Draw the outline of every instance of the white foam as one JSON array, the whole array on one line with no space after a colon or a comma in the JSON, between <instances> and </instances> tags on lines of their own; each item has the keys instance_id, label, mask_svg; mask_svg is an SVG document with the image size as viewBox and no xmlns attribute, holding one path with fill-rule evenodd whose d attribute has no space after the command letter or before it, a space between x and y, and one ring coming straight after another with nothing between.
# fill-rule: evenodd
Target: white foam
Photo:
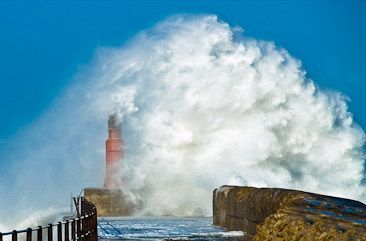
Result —
<instances>
[{"instance_id":1,"label":"white foam","mask_svg":"<svg viewBox=\"0 0 366 241\"><path fill-rule=\"evenodd\" d=\"M52 204L67 204L70 192L78 193L85 186L102 186L104 171L104 144L108 114L118 112L123 121L122 125L125 142L125 156L121 171L122 189L140 207L140 213L159 215L211 215L212 190L224 184L247 185L262 187L284 187L365 200L365 187L360 185L363 175L363 155L362 148L365 138L364 132L352 122L352 114L348 112L344 96L337 92L321 91L306 76L300 62L289 55L286 50L277 48L274 43L248 39L237 28L233 28L213 15L181 15L172 17L141 33L124 46L117 48L103 48L98 50L95 61L77 76L73 84L42 118L12 141L7 152L16 156L3 156L4 162L13 163L10 171L13 181L1 189L2 196L7 196L8 202L1 200L1 206L16 207L24 211L17 219L27 214L25 207L36 209ZM4 221L9 215L6 211L2 215Z\"/></svg>"},{"instance_id":2,"label":"white foam","mask_svg":"<svg viewBox=\"0 0 366 241\"><path fill-rule=\"evenodd\" d=\"M299 61L293 58L283 49L279 49L272 43L246 39L236 40L235 35L239 34L226 23L218 21L216 16L179 16L170 19L143 33L128 46L105 56L112 59L102 78L109 81L107 85L113 86L113 96L123 96L114 103L113 110L119 112L123 118L124 129L131 132L134 140L126 139L128 147L122 173L124 185L135 199L143 203L144 212L162 215L167 214L183 215L210 214L212 190L220 185L227 184L293 188L360 199L364 199L365 189L360 185L363 168L363 154L361 148L364 142L364 132L354 125L343 96L336 92L326 92L318 90L311 80L307 79Z\"/></svg>"}]
</instances>

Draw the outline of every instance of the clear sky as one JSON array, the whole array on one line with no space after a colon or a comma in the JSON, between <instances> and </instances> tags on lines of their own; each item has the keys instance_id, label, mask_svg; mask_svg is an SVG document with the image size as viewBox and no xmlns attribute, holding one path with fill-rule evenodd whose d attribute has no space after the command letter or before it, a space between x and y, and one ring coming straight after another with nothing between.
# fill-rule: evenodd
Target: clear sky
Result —
<instances>
[{"instance_id":1,"label":"clear sky","mask_svg":"<svg viewBox=\"0 0 366 241\"><path fill-rule=\"evenodd\" d=\"M350 109L356 120L362 127L366 129L366 100L363 96L366 86L366 33L365 29L366 19L366 1L305 1L301 2L287 1L193 1L91 1L0 1L0 144L5 142L25 126L29 125L47 110L57 96L66 88L80 68L92 59L96 49L100 46L120 46L133 35L170 15L181 13L212 13L233 26L237 25L242 27L246 36L275 42L277 46L284 47L295 57L301 60L308 76L324 89L338 90L350 98Z\"/></svg>"}]
</instances>

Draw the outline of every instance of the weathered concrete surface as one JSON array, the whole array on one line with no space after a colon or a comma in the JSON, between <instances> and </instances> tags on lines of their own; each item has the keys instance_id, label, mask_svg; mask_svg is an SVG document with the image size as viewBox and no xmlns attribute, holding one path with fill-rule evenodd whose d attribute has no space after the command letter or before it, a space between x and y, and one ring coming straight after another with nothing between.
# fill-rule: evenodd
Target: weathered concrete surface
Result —
<instances>
[{"instance_id":1,"label":"weathered concrete surface","mask_svg":"<svg viewBox=\"0 0 366 241\"><path fill-rule=\"evenodd\" d=\"M133 211L133 207L128 201L120 189L116 189L94 188L84 188L84 196L87 200L95 205L97 209L98 216L123 216L130 215Z\"/></svg>"},{"instance_id":2,"label":"weathered concrete surface","mask_svg":"<svg viewBox=\"0 0 366 241\"><path fill-rule=\"evenodd\" d=\"M366 205L357 201L292 190L272 188L262 188L227 186L223 186L213 192L213 211L214 225L222 226L231 230L240 230L245 232L247 240L265 241L266 240L366 240Z\"/></svg>"}]
</instances>

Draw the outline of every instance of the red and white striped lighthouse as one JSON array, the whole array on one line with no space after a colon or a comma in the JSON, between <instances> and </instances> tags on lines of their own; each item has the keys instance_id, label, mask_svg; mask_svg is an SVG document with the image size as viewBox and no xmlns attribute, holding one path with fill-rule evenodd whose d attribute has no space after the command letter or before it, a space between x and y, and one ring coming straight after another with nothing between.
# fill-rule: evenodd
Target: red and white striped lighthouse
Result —
<instances>
[{"instance_id":1,"label":"red and white striped lighthouse","mask_svg":"<svg viewBox=\"0 0 366 241\"><path fill-rule=\"evenodd\" d=\"M106 170L104 184L104 188L120 188L120 182L118 174L119 163L123 156L123 141L121 137L121 124L116 115L109 115L108 126L109 137L106 141Z\"/></svg>"}]
</instances>

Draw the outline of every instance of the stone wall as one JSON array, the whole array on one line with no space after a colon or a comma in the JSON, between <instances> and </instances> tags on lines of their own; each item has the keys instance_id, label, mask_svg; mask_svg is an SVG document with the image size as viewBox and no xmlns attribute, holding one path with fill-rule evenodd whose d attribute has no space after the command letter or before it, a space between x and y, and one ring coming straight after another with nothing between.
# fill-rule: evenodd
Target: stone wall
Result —
<instances>
[{"instance_id":1,"label":"stone wall","mask_svg":"<svg viewBox=\"0 0 366 241\"><path fill-rule=\"evenodd\" d=\"M133 211L133 207L128 201L121 190L119 189L92 188L84 188L84 196L87 200L95 205L97 209L98 216L123 216L130 215Z\"/></svg>"},{"instance_id":2,"label":"stone wall","mask_svg":"<svg viewBox=\"0 0 366 241\"><path fill-rule=\"evenodd\" d=\"M270 188L239 187L233 186L223 186L214 190L213 197L213 211L214 225L221 226L233 230L242 230L245 234L246 240L256 240L260 241L271 240L366 240L366 205L360 202L352 200L333 197L293 190Z\"/></svg>"}]
</instances>

